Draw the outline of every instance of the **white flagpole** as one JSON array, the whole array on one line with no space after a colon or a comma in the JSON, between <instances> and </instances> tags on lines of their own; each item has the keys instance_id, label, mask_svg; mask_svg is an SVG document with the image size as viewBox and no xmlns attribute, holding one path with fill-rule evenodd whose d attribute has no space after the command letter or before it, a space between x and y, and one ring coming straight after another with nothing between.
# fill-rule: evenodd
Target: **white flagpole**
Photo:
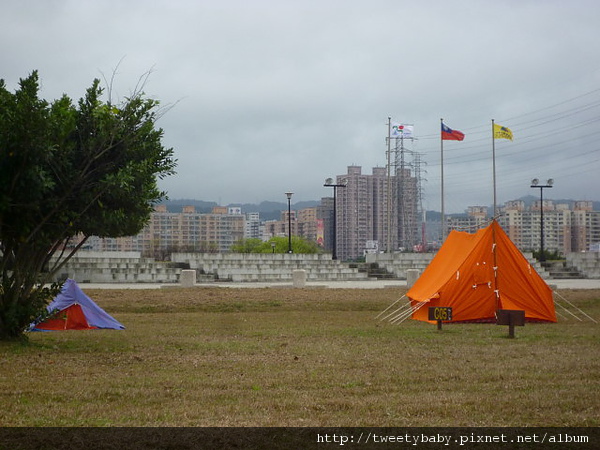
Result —
<instances>
[{"instance_id":1,"label":"white flagpole","mask_svg":"<svg viewBox=\"0 0 600 450\"><path fill-rule=\"evenodd\" d=\"M494 119L492 119L492 145L493 167L493 218L496 219L497 215L497 203L496 182L496 173L495 150L495 136L494 123Z\"/></svg>"},{"instance_id":2,"label":"white flagpole","mask_svg":"<svg viewBox=\"0 0 600 450\"><path fill-rule=\"evenodd\" d=\"M442 126L443 128L443 119L444 118L440 119L441 123L440 131L441 153L441 213L441 224L442 234L441 239L442 243L445 241L446 233L445 215L444 184L444 162L443 145L443 141L441 131Z\"/></svg>"}]
</instances>

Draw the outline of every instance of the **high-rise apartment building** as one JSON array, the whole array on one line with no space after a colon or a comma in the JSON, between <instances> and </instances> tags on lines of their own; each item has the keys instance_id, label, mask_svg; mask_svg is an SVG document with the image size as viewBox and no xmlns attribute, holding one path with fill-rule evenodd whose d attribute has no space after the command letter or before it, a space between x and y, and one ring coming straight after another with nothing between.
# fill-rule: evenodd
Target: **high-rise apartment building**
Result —
<instances>
[{"instance_id":1,"label":"high-rise apartment building","mask_svg":"<svg viewBox=\"0 0 600 450\"><path fill-rule=\"evenodd\" d=\"M398 244L401 249L411 249L417 244L424 243L420 231L422 220L420 209L420 196L418 179L412 176L410 169L406 168L402 169L398 168L395 179L397 196L394 203L398 217Z\"/></svg>"},{"instance_id":2,"label":"high-rise apartment building","mask_svg":"<svg viewBox=\"0 0 600 450\"><path fill-rule=\"evenodd\" d=\"M291 234L295 236L299 236L306 240L316 242L318 241L319 226L318 211L318 207L311 207L298 210L290 210L291 226ZM269 221L265 222L263 240L267 240L275 236L288 236L288 231L290 224L288 217L288 210L281 211L281 219Z\"/></svg>"},{"instance_id":3,"label":"high-rise apartment building","mask_svg":"<svg viewBox=\"0 0 600 450\"><path fill-rule=\"evenodd\" d=\"M519 201L508 202L501 209L501 216L497 220L518 248L529 251L539 249L541 238L541 210L543 206L544 226L544 248L549 251L567 253L572 251L571 238L571 212L566 204L555 205L551 200L545 200L542 206L538 200L531 207L527 208Z\"/></svg>"},{"instance_id":4,"label":"high-rise apartment building","mask_svg":"<svg viewBox=\"0 0 600 450\"><path fill-rule=\"evenodd\" d=\"M574 205L571 224L572 228L571 236L572 240L572 245L573 251L592 251L598 248L600 243L600 211L593 211L593 203L590 201L577 201Z\"/></svg>"},{"instance_id":5,"label":"high-rise apartment building","mask_svg":"<svg viewBox=\"0 0 600 450\"><path fill-rule=\"evenodd\" d=\"M239 212L231 213L231 210L226 213L219 212L208 214L199 214L199 239L200 243L208 243L216 246L216 251L221 253L229 251L232 245L244 238L245 217Z\"/></svg>"},{"instance_id":6,"label":"high-rise apartment building","mask_svg":"<svg viewBox=\"0 0 600 450\"><path fill-rule=\"evenodd\" d=\"M373 227L374 207L373 176L362 174L360 166L349 166L347 174L336 177L336 184L346 184L345 188L337 188L336 201L336 232L337 257L342 260L353 259L357 258L365 248L366 241L374 239Z\"/></svg>"},{"instance_id":7,"label":"high-rise apartment building","mask_svg":"<svg viewBox=\"0 0 600 450\"><path fill-rule=\"evenodd\" d=\"M288 236L291 231L291 235L298 235L298 222L296 219L296 210L291 210L289 215L287 210L281 212L281 216L280 220L270 220L265 222L264 227L264 233L262 239L267 242L271 238L276 236L283 237Z\"/></svg>"},{"instance_id":8,"label":"high-rise apartment building","mask_svg":"<svg viewBox=\"0 0 600 450\"><path fill-rule=\"evenodd\" d=\"M318 227L317 210L316 206L299 210L297 214L298 219L297 232L299 236L308 241L317 242Z\"/></svg>"},{"instance_id":9,"label":"high-rise apartment building","mask_svg":"<svg viewBox=\"0 0 600 450\"><path fill-rule=\"evenodd\" d=\"M264 230L264 226L260 218L260 213L256 212L246 213L246 219L245 224L244 237L248 239L248 238L261 239L263 235Z\"/></svg>"},{"instance_id":10,"label":"high-rise apartment building","mask_svg":"<svg viewBox=\"0 0 600 450\"><path fill-rule=\"evenodd\" d=\"M333 197L322 197L319 207L317 205L317 242L325 251L332 252L333 248L333 215L334 209L333 205L334 201Z\"/></svg>"},{"instance_id":11,"label":"high-rise apartment building","mask_svg":"<svg viewBox=\"0 0 600 450\"><path fill-rule=\"evenodd\" d=\"M339 259L350 260L363 257L367 251L395 251L404 246L410 248L420 242L417 185L416 179L410 176L410 169L400 169L389 177L386 168L378 167L372 169L372 174L363 174L361 166L349 166L346 174L336 176L336 184L346 184L345 188L337 188L336 215L336 228L337 255ZM333 224L326 224L325 229Z\"/></svg>"}]
</instances>

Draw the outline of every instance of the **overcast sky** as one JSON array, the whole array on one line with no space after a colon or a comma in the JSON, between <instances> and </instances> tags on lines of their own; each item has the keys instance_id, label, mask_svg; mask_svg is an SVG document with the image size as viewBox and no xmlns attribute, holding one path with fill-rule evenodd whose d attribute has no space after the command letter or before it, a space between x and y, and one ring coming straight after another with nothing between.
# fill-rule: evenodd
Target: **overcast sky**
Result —
<instances>
[{"instance_id":1,"label":"overcast sky","mask_svg":"<svg viewBox=\"0 0 600 450\"><path fill-rule=\"evenodd\" d=\"M499 203L540 191L529 188L532 177L556 180L549 197L600 200L600 3L596 0L439 1L355 0L152 1L148 0L0 0L0 75L11 90L34 69L40 70L43 97L51 101L65 93L78 100L94 78L110 78L117 67L113 95L128 96L144 73L152 71L143 91L173 108L160 120L166 146L173 147L179 163L177 174L160 183L172 199L191 198L227 204L236 202L285 201L285 191L294 191L293 201L317 200L332 193L322 186L325 178L346 173L348 165L361 165L364 173L386 165L387 120L414 125L415 141L406 144L408 150L422 154L424 208L440 210L440 121L466 134L463 142L444 141L445 212L462 212L468 205L491 205L493 199L491 119L513 130L514 141L496 140L497 191Z\"/></svg>"}]
</instances>

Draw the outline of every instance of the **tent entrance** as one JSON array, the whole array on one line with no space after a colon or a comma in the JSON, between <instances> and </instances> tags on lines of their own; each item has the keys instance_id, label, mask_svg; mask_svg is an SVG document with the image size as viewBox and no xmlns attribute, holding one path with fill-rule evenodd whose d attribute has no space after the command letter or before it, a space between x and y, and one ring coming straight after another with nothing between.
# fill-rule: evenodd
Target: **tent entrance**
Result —
<instances>
[{"instance_id":1,"label":"tent entrance","mask_svg":"<svg viewBox=\"0 0 600 450\"><path fill-rule=\"evenodd\" d=\"M36 326L37 329L50 331L71 330L76 330L97 329L93 326L90 326L80 305L76 303L62 310L57 312L43 322Z\"/></svg>"}]
</instances>

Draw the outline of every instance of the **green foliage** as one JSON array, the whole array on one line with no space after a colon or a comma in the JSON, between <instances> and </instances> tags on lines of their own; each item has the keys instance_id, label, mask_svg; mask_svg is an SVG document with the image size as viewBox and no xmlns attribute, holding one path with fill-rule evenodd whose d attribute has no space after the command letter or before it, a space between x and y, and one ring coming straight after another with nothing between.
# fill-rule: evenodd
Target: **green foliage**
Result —
<instances>
[{"instance_id":1,"label":"green foliage","mask_svg":"<svg viewBox=\"0 0 600 450\"><path fill-rule=\"evenodd\" d=\"M289 247L289 241L288 237L274 237L265 242L259 239L254 238L246 239L242 239L231 247L231 251L235 253L288 253ZM322 250L315 242L309 241L298 236L292 236L292 252L302 254L313 254L320 253Z\"/></svg>"},{"instance_id":2,"label":"green foliage","mask_svg":"<svg viewBox=\"0 0 600 450\"><path fill-rule=\"evenodd\" d=\"M262 253L261 247L262 249L264 242L257 238L249 238L247 239L241 239L237 242L231 246L231 252L236 253Z\"/></svg>"},{"instance_id":3,"label":"green foliage","mask_svg":"<svg viewBox=\"0 0 600 450\"><path fill-rule=\"evenodd\" d=\"M20 336L25 328L43 309L53 292L42 288L78 248L65 252L71 238L77 235L83 236L82 245L89 236L116 237L136 234L144 227L155 204L167 196L157 188L157 179L173 174L176 166L172 149L165 149L161 143L163 131L154 127L159 105L157 101L146 99L140 91L116 105L101 101L103 91L96 79L76 106L67 95L51 103L39 98L39 83L37 71L21 81L14 94L7 90L4 81L0 82L0 339ZM50 257L60 250L57 264L49 266Z\"/></svg>"}]
</instances>

